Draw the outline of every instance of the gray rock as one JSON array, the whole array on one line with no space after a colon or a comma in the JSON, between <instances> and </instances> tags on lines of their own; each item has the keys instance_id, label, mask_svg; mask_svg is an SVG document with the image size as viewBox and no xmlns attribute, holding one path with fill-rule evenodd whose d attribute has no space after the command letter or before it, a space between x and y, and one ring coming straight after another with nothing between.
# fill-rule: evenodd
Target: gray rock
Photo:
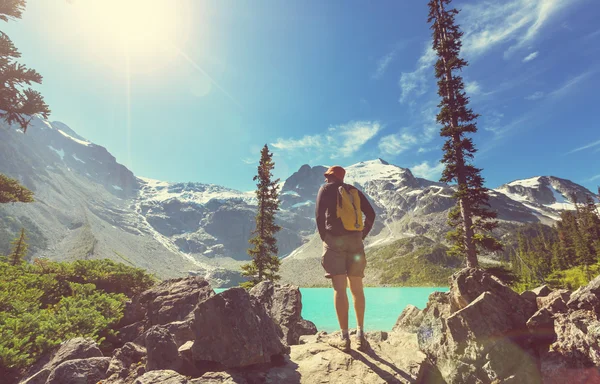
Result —
<instances>
[{"instance_id":1,"label":"gray rock","mask_svg":"<svg viewBox=\"0 0 600 384\"><path fill-rule=\"evenodd\" d=\"M193 311L198 303L214 295L214 291L208 282L201 277L192 276L184 278L166 280L144 292L138 297L134 298L126 307L124 317L129 321L122 321L121 325L126 324L119 331L118 339L122 343L134 341L153 325L162 325L171 324L167 327L174 334L176 342L180 345L189 339L192 334L189 330L189 322L193 317ZM127 324L131 320L136 322Z\"/></svg>"},{"instance_id":2,"label":"gray rock","mask_svg":"<svg viewBox=\"0 0 600 384\"><path fill-rule=\"evenodd\" d=\"M538 295L535 292L531 291L525 291L520 294L520 296L523 298L535 304L536 304L536 300Z\"/></svg>"},{"instance_id":3,"label":"gray rock","mask_svg":"<svg viewBox=\"0 0 600 384\"><path fill-rule=\"evenodd\" d=\"M478 297L485 292L493 292L501 297L508 305L511 309L510 317L514 324L520 324L524 325L529 318L534 314L537 309L534 304L523 298L503 283L496 277L477 268L465 268L451 277L450 300L453 312L466 306Z\"/></svg>"},{"instance_id":4,"label":"gray rock","mask_svg":"<svg viewBox=\"0 0 600 384\"><path fill-rule=\"evenodd\" d=\"M204 374L199 378L193 379L190 382L190 384L248 384L248 382L241 374L226 372L208 372Z\"/></svg>"},{"instance_id":5,"label":"gray rock","mask_svg":"<svg viewBox=\"0 0 600 384\"><path fill-rule=\"evenodd\" d=\"M554 329L554 321L553 314L548 308L542 308L535 313L527 322L526 324L529 331L535 340L536 344L548 345L555 340L556 336Z\"/></svg>"},{"instance_id":6,"label":"gray rock","mask_svg":"<svg viewBox=\"0 0 600 384\"><path fill-rule=\"evenodd\" d=\"M260 304L252 301L249 294L243 288L231 288L198 304L194 314L193 329L195 333L195 339L192 348L193 360L200 363L205 362L215 363L227 368L242 367L262 363L268 363L284 354L289 353L289 348L282 343L279 334L279 329Z\"/></svg>"},{"instance_id":7,"label":"gray rock","mask_svg":"<svg viewBox=\"0 0 600 384\"><path fill-rule=\"evenodd\" d=\"M423 317L417 333L420 348L436 365L444 379L450 383L488 383L493 381L514 380L525 382L539 382L535 360L525 348L529 334L525 323L536 310L534 303L520 296L495 278L479 269L465 269L452 276L448 293L431 295L428 305L423 311Z\"/></svg>"},{"instance_id":8,"label":"gray rock","mask_svg":"<svg viewBox=\"0 0 600 384\"><path fill-rule=\"evenodd\" d=\"M178 352L178 348L172 336L164 326L154 326L145 333L145 344L147 352L146 371L161 370L172 370L177 371L181 368L182 360Z\"/></svg>"},{"instance_id":9,"label":"gray rock","mask_svg":"<svg viewBox=\"0 0 600 384\"><path fill-rule=\"evenodd\" d=\"M552 292L548 295L544 297L537 297L536 302L538 309L546 308L553 313L562 313L567 311L567 303L569 302L571 294L570 291L563 289L559 289Z\"/></svg>"},{"instance_id":10,"label":"gray rock","mask_svg":"<svg viewBox=\"0 0 600 384\"><path fill-rule=\"evenodd\" d=\"M557 341L550 347L556 351L562 351L564 356L568 359L568 366L600 366L600 322L598 316L595 312L584 310L577 310L569 314L557 314L555 322L555 329L557 336Z\"/></svg>"},{"instance_id":11,"label":"gray rock","mask_svg":"<svg viewBox=\"0 0 600 384\"><path fill-rule=\"evenodd\" d=\"M158 370L154 371L147 372L143 375L135 380L134 384L190 384L189 380L184 376L174 371L170 370Z\"/></svg>"},{"instance_id":12,"label":"gray rock","mask_svg":"<svg viewBox=\"0 0 600 384\"><path fill-rule=\"evenodd\" d=\"M282 340L288 345L295 345L299 343L299 336L317 334L316 326L311 322L301 318L302 305L301 294L299 288L291 285L281 285L268 281L263 281L250 290L251 297L262 306L280 328Z\"/></svg>"},{"instance_id":13,"label":"gray rock","mask_svg":"<svg viewBox=\"0 0 600 384\"><path fill-rule=\"evenodd\" d=\"M178 279L165 280L158 285L142 293L139 299L140 303L146 308L146 319L149 326L166 324L175 321L181 321L191 316L197 304L205 300L214 295L212 288L206 280L200 277L187 277Z\"/></svg>"},{"instance_id":14,"label":"gray rock","mask_svg":"<svg viewBox=\"0 0 600 384\"><path fill-rule=\"evenodd\" d=\"M397 320L392 330L393 331L397 331L401 330L413 333L417 333L420 326L424 316L423 312L413 305L409 304L403 311Z\"/></svg>"},{"instance_id":15,"label":"gray rock","mask_svg":"<svg viewBox=\"0 0 600 384\"><path fill-rule=\"evenodd\" d=\"M144 360L147 353L145 348L133 343L126 343L123 347L116 349L113 354L107 373L108 378L106 384L113 383L131 382L133 378L139 376L145 372L145 368Z\"/></svg>"},{"instance_id":16,"label":"gray rock","mask_svg":"<svg viewBox=\"0 0 600 384\"><path fill-rule=\"evenodd\" d=\"M90 338L73 338L61 344L58 348L39 359L30 369L31 375L25 375L25 378L19 382L25 384L44 384L52 371L63 362L76 359L82 359L96 357L102 357L103 355L94 340Z\"/></svg>"},{"instance_id":17,"label":"gray rock","mask_svg":"<svg viewBox=\"0 0 600 384\"><path fill-rule=\"evenodd\" d=\"M594 311L600 314L600 275L594 279L587 285L578 289L571 295L570 299L567 304L569 308L574 310L581 309L589 310Z\"/></svg>"},{"instance_id":18,"label":"gray rock","mask_svg":"<svg viewBox=\"0 0 600 384\"><path fill-rule=\"evenodd\" d=\"M56 367L50 374L45 384L95 384L106 378L106 373L111 359L108 357L91 357L93 358L68 360Z\"/></svg>"},{"instance_id":19,"label":"gray rock","mask_svg":"<svg viewBox=\"0 0 600 384\"><path fill-rule=\"evenodd\" d=\"M556 340L544 354L542 354L540 364L543 375L544 383L552 384L565 383L595 383L600 382L600 321L596 312L587 310L576 310L569 313L555 315L555 324Z\"/></svg>"},{"instance_id":20,"label":"gray rock","mask_svg":"<svg viewBox=\"0 0 600 384\"><path fill-rule=\"evenodd\" d=\"M536 288L531 291L536 294L536 296L540 297L544 297L549 295L552 291L547 285L543 285L541 286Z\"/></svg>"}]
</instances>

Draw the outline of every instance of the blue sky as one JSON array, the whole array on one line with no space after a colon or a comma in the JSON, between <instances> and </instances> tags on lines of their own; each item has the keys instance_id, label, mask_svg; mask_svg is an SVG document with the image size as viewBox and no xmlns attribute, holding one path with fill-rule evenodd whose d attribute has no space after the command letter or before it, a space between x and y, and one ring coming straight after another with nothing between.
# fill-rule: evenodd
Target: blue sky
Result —
<instances>
[{"instance_id":1,"label":"blue sky","mask_svg":"<svg viewBox=\"0 0 600 384\"><path fill-rule=\"evenodd\" d=\"M239 189L252 189L260 148L267 142L276 156L276 176L286 178L303 164L346 165L379 157L403 167L410 167L416 175L437 180L440 173L441 143L435 121L437 98L425 1L378 1L376 7L365 1L311 1L299 2L251 1L133 0L131 7L116 6L115 0L60 0L52 1L30 1L23 19L2 26L23 54L22 62L38 70L45 78L41 90L53 112L50 120L61 120L87 139L104 146L137 175L164 180L215 183ZM473 110L481 115L474 140L479 150L474 163L482 168L488 187L537 175L552 175L567 178L594 190L600 183L600 140L598 94L600 80L600 4L595 0L482 0L453 2L462 12L457 19L465 33L463 55L471 64L463 73Z\"/></svg>"}]
</instances>

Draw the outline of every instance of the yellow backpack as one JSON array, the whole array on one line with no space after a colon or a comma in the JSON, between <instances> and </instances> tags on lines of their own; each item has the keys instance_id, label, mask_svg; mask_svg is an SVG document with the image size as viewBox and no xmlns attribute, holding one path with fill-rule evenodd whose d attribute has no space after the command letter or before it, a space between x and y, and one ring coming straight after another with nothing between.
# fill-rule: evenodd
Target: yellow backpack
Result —
<instances>
[{"instance_id":1,"label":"yellow backpack","mask_svg":"<svg viewBox=\"0 0 600 384\"><path fill-rule=\"evenodd\" d=\"M361 209L359 191L355 188L347 184L343 184L338 188L337 201L337 217L340 218L344 228L349 231L362 231L364 228L363 217Z\"/></svg>"}]
</instances>

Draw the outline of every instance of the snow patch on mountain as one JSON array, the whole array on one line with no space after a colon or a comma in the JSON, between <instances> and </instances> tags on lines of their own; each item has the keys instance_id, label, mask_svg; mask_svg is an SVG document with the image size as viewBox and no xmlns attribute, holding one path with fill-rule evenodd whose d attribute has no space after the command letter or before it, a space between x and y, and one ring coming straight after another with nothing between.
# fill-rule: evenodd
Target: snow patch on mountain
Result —
<instances>
[{"instance_id":1,"label":"snow patch on mountain","mask_svg":"<svg viewBox=\"0 0 600 384\"><path fill-rule=\"evenodd\" d=\"M515 186L521 186L531 188L535 188L539 186L540 184L540 177L538 176L539 177L535 177L527 179L517 180L509 183L506 185Z\"/></svg>"},{"instance_id":2,"label":"snow patch on mountain","mask_svg":"<svg viewBox=\"0 0 600 384\"><path fill-rule=\"evenodd\" d=\"M59 129L58 128L58 132L64 136L70 139L79 144L86 146L90 146L93 144L90 142L84 141L76 138L70 135Z\"/></svg>"},{"instance_id":3,"label":"snow patch on mountain","mask_svg":"<svg viewBox=\"0 0 600 384\"><path fill-rule=\"evenodd\" d=\"M150 200L163 203L175 199L186 203L205 204L214 199L221 201L234 199L238 199L250 204L256 204L256 199L254 191L244 192L227 188L218 185L197 183L173 183L140 177L138 178L141 182L140 199L148 201Z\"/></svg>"},{"instance_id":4,"label":"snow patch on mountain","mask_svg":"<svg viewBox=\"0 0 600 384\"><path fill-rule=\"evenodd\" d=\"M72 156L75 160L84 164L85 164L87 163L83 160L82 160L75 155L77 154L72 154Z\"/></svg>"},{"instance_id":5,"label":"snow patch on mountain","mask_svg":"<svg viewBox=\"0 0 600 384\"><path fill-rule=\"evenodd\" d=\"M48 145L48 149L49 148L60 156L61 160L64 160L65 154L64 150L62 149L59 150L50 145Z\"/></svg>"}]
</instances>

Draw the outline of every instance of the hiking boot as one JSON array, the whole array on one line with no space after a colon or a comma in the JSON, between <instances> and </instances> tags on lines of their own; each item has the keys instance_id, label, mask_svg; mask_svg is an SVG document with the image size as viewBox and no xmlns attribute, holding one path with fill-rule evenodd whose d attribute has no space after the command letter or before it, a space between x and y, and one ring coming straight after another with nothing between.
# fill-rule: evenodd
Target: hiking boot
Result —
<instances>
[{"instance_id":1,"label":"hiking boot","mask_svg":"<svg viewBox=\"0 0 600 384\"><path fill-rule=\"evenodd\" d=\"M369 350L370 346L368 342L364 333L357 335L357 349L362 352Z\"/></svg>"},{"instance_id":2,"label":"hiking boot","mask_svg":"<svg viewBox=\"0 0 600 384\"><path fill-rule=\"evenodd\" d=\"M332 337L327 340L327 344L331 346L344 352L349 352L351 348L350 346L351 346L350 338L341 336L342 337Z\"/></svg>"}]
</instances>

